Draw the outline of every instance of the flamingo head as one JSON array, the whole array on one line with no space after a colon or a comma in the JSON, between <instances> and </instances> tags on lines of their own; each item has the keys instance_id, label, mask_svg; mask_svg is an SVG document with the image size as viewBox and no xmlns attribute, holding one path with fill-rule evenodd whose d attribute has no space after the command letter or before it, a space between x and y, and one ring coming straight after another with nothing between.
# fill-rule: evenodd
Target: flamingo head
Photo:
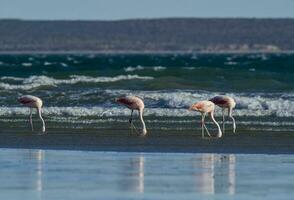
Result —
<instances>
[{"instance_id":1,"label":"flamingo head","mask_svg":"<svg viewBox=\"0 0 294 200\"><path fill-rule=\"evenodd\" d=\"M142 136L143 136L147 135L147 131L148 130L144 129L142 131Z\"/></svg>"},{"instance_id":2,"label":"flamingo head","mask_svg":"<svg viewBox=\"0 0 294 200\"><path fill-rule=\"evenodd\" d=\"M194 111L194 110L193 106L191 106L187 109L190 111Z\"/></svg>"},{"instance_id":3,"label":"flamingo head","mask_svg":"<svg viewBox=\"0 0 294 200\"><path fill-rule=\"evenodd\" d=\"M200 107L201 106L197 103L192 105L191 105L188 110L191 111L199 111Z\"/></svg>"},{"instance_id":4,"label":"flamingo head","mask_svg":"<svg viewBox=\"0 0 294 200\"><path fill-rule=\"evenodd\" d=\"M120 104L124 103L124 99L120 97L116 97L118 98L115 98L115 102Z\"/></svg>"}]
</instances>

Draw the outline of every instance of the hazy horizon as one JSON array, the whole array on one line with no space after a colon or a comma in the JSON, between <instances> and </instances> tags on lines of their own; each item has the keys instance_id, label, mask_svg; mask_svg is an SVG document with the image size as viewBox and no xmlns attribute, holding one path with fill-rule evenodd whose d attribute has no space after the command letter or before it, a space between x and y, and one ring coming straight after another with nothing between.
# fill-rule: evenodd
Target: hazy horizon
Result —
<instances>
[{"instance_id":1,"label":"hazy horizon","mask_svg":"<svg viewBox=\"0 0 294 200\"><path fill-rule=\"evenodd\" d=\"M119 19L33 19L15 18L0 18L0 20L10 20L29 21L120 21L139 20L151 20L170 19L261 19L259 20L274 19L280 20L287 19L294 19L294 17L286 17L282 18L266 17L260 18L262 17L155 17L153 18L137 18Z\"/></svg>"},{"instance_id":2,"label":"hazy horizon","mask_svg":"<svg viewBox=\"0 0 294 200\"><path fill-rule=\"evenodd\" d=\"M170 19L278 19L294 19L294 17L149 17L151 18L145 17L141 17L143 18L136 18L110 19L37 19L19 18L0 18L0 20L11 20L30 21L120 21L139 20L151 20Z\"/></svg>"},{"instance_id":3,"label":"hazy horizon","mask_svg":"<svg viewBox=\"0 0 294 200\"><path fill-rule=\"evenodd\" d=\"M38 0L29 0L25 1L11 0L0 0L0 19L42 20L116 20L139 19L177 18L294 18L294 13L292 8L294 7L294 0L284 0L280 1L274 0L215 0L186 0L180 3L176 0L150 0L146 1L128 0L121 2L114 0L89 0L82 2L78 0L73 0L70 2L63 0L54 0L42 2Z\"/></svg>"}]
</instances>

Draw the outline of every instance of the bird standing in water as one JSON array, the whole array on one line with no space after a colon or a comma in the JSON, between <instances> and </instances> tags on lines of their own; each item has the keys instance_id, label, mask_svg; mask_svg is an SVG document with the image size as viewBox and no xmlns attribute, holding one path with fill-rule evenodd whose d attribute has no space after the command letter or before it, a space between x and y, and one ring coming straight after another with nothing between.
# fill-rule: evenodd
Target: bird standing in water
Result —
<instances>
[{"instance_id":1,"label":"bird standing in water","mask_svg":"<svg viewBox=\"0 0 294 200\"><path fill-rule=\"evenodd\" d=\"M45 123L41 115L43 103L41 99L35 96L29 95L25 95L18 98L18 101L25 106L29 107L30 108L30 112L29 119L32 131L33 131L32 113L33 108L36 108L37 110L38 115L42 122L42 132L45 132Z\"/></svg>"},{"instance_id":2,"label":"bird standing in water","mask_svg":"<svg viewBox=\"0 0 294 200\"><path fill-rule=\"evenodd\" d=\"M147 132L144 120L143 119L144 104L143 100L138 97L134 96L127 96L125 97L121 97L116 99L116 102L125 106L131 109L131 116L129 120L129 122L131 125L131 131L133 127L134 127L136 131L136 129L132 122L133 118L133 112L134 110L138 110L139 114L139 118L142 124L142 132L137 134L144 136L148 133Z\"/></svg>"},{"instance_id":3,"label":"bird standing in water","mask_svg":"<svg viewBox=\"0 0 294 200\"><path fill-rule=\"evenodd\" d=\"M209 100L210 101L222 108L222 123L223 133L225 133L225 109L228 109L228 115L231 119L233 123L233 133L237 132L236 131L236 126L234 117L232 115L232 111L234 107L235 109L236 104L235 100L232 98L228 96L215 96L215 97Z\"/></svg>"},{"instance_id":4,"label":"bird standing in water","mask_svg":"<svg viewBox=\"0 0 294 200\"><path fill-rule=\"evenodd\" d=\"M213 102L205 100L206 101L201 101L194 104L188 109L191 111L197 111L201 113L202 117L201 122L202 134L202 138L204 138L204 128L209 136L211 137L211 136L205 124L205 120L206 114L210 114L211 119L216 126L217 126L218 132L216 136L217 137L219 138L222 137L222 133L221 129L219 125L216 121L214 117L214 114L215 106Z\"/></svg>"}]
</instances>

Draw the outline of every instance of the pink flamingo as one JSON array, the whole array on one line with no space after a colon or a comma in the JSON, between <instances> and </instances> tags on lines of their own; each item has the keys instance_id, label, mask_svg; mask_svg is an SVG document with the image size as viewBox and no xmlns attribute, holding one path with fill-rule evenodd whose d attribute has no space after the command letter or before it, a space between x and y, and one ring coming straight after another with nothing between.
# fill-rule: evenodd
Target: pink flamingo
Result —
<instances>
[{"instance_id":1,"label":"pink flamingo","mask_svg":"<svg viewBox=\"0 0 294 200\"><path fill-rule=\"evenodd\" d=\"M212 121L217 126L218 130L217 136L218 138L222 137L222 133L221 129L219 125L216 121L214 117L214 114L215 106L213 102L205 100L206 101L201 101L194 104L189 108L190 111L194 110L200 112L202 116L201 124L202 132L202 138L204 138L204 128L209 136L211 137L211 136L206 126L205 125L205 118L207 113L209 113Z\"/></svg>"},{"instance_id":2,"label":"pink flamingo","mask_svg":"<svg viewBox=\"0 0 294 200\"><path fill-rule=\"evenodd\" d=\"M41 119L42 123L42 132L45 132L45 123L41 115L43 102L42 101L41 99L35 96L29 95L25 95L18 98L18 101L25 106L29 107L30 109L30 114L29 119L32 131L33 131L32 113L33 108L36 108L40 119Z\"/></svg>"},{"instance_id":3,"label":"pink flamingo","mask_svg":"<svg viewBox=\"0 0 294 200\"><path fill-rule=\"evenodd\" d=\"M228 110L228 116L232 119L233 125L233 132L234 134L236 130L236 126L234 117L232 115L232 111L234 107L235 109L236 104L235 100L232 98L228 96L215 96L214 98L210 99L210 101L222 108L222 123L223 133L225 133L225 112L224 114L226 107Z\"/></svg>"},{"instance_id":4,"label":"pink flamingo","mask_svg":"<svg viewBox=\"0 0 294 200\"><path fill-rule=\"evenodd\" d=\"M139 118L142 124L142 132L140 135L144 136L148 133L147 132L144 120L143 119L144 104L143 100L138 97L134 96L127 96L125 97L121 97L116 99L116 102L125 106L131 109L131 116L129 120L129 122L131 125L131 127L134 127L136 131L136 129L132 122L133 118L132 119L133 112L134 110L138 110L139 114ZM131 129L132 131L132 128Z\"/></svg>"}]
</instances>

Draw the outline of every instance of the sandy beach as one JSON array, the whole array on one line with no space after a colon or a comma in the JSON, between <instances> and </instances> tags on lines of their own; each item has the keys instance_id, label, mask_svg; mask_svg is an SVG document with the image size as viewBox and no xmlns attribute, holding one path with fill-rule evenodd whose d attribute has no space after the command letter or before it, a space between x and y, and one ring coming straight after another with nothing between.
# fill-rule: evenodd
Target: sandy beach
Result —
<instances>
[{"instance_id":1,"label":"sandy beach","mask_svg":"<svg viewBox=\"0 0 294 200\"><path fill-rule=\"evenodd\" d=\"M1 133L0 148L15 148L38 149L82 150L101 151L136 152L170 152L193 153L235 153L258 154L294 154L293 135L291 132L280 133L270 132L240 132L237 134L229 133L220 139L208 138L202 139L199 131L188 132L170 131L151 132L147 137L138 137L135 135L130 135L130 132L126 130L119 131L119 130L92 131L68 129L69 130L55 130L43 135L37 132L33 133L29 131L21 131Z\"/></svg>"}]
</instances>

